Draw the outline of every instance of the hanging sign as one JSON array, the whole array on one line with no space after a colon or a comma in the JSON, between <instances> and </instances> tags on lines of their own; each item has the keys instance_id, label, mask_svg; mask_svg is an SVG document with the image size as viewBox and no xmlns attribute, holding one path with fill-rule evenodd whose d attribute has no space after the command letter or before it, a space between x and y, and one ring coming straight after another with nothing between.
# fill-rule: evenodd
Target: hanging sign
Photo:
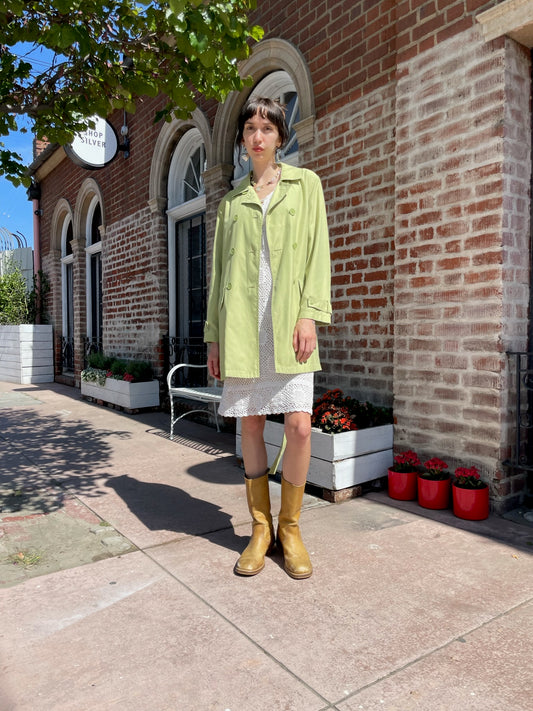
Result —
<instances>
[{"instance_id":1,"label":"hanging sign","mask_svg":"<svg viewBox=\"0 0 533 711\"><path fill-rule=\"evenodd\" d=\"M75 163L80 166L87 169L99 169L104 167L114 159L118 151L118 138L114 128L108 121L97 116L94 116L90 118L95 124L94 128L88 128L84 131L76 135L71 144L65 146L65 150L70 159Z\"/></svg>"}]
</instances>

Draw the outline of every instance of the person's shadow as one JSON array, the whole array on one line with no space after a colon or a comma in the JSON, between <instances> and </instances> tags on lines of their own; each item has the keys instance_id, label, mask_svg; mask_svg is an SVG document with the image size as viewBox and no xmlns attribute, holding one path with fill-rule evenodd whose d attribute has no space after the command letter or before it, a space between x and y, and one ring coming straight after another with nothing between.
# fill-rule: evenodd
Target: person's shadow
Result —
<instances>
[{"instance_id":1,"label":"person's shadow","mask_svg":"<svg viewBox=\"0 0 533 711\"><path fill-rule=\"evenodd\" d=\"M196 498L181 489L166 484L143 482L126 475L108 479L106 485L114 489L127 505L131 512L150 530L167 530L188 535L209 537L213 542L240 553L246 547L249 536L239 536L235 534L231 517L218 506L210 502ZM226 532L219 542L216 536L211 537L211 533Z\"/></svg>"}]
</instances>

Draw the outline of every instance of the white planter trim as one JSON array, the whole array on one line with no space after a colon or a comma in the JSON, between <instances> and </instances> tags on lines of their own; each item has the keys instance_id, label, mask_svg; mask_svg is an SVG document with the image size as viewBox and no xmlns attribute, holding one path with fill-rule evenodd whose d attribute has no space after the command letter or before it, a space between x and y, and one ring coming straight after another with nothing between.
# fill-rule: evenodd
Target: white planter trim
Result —
<instances>
[{"instance_id":1,"label":"white planter trim","mask_svg":"<svg viewBox=\"0 0 533 711\"><path fill-rule=\"evenodd\" d=\"M21 325L0 325L0 380L7 382L25 384L54 382L53 325L39 325L25 324Z\"/></svg>"},{"instance_id":2,"label":"white planter trim","mask_svg":"<svg viewBox=\"0 0 533 711\"><path fill-rule=\"evenodd\" d=\"M159 381L155 380L145 382L133 383L107 378L104 387L92 382L81 381L81 392L82 396L87 396L129 409L138 409L159 406Z\"/></svg>"},{"instance_id":3,"label":"white planter trim","mask_svg":"<svg viewBox=\"0 0 533 711\"><path fill-rule=\"evenodd\" d=\"M393 424L342 433L332 435L313 428L311 438L311 460L307 482L331 490L338 490L358 485L385 476L389 467L393 465ZM283 425L267 420L264 434L268 461L273 462L279 450L283 436ZM237 422L236 453L238 457L242 458L240 418ZM283 458L279 463L278 472L282 469Z\"/></svg>"}]
</instances>

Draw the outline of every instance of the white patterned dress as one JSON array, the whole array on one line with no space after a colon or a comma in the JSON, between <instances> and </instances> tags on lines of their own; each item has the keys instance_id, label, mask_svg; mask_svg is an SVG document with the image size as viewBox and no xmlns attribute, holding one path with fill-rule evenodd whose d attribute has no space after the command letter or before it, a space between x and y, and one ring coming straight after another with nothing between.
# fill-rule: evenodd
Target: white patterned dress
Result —
<instances>
[{"instance_id":1,"label":"white patterned dress","mask_svg":"<svg viewBox=\"0 0 533 711\"><path fill-rule=\"evenodd\" d=\"M260 378L243 378L229 377L225 379L221 401L218 414L229 417L239 417L301 411L311 413L313 396L314 373L286 374L276 373L275 366L272 315L271 313L272 279L265 218L272 194L262 201L263 215L262 240L259 270L259 304L258 308L260 363Z\"/></svg>"}]
</instances>

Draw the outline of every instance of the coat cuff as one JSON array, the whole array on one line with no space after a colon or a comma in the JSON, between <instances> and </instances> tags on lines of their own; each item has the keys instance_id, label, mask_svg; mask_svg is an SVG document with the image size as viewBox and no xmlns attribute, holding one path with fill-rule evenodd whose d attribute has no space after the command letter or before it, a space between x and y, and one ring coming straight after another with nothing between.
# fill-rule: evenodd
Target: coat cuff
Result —
<instances>
[{"instance_id":1,"label":"coat cuff","mask_svg":"<svg viewBox=\"0 0 533 711\"><path fill-rule=\"evenodd\" d=\"M327 324L331 323L331 306L329 301L323 301L319 300L315 301L311 299L307 299L307 303L301 305L298 316L298 318L307 318L315 320L315 321Z\"/></svg>"},{"instance_id":2,"label":"coat cuff","mask_svg":"<svg viewBox=\"0 0 533 711\"><path fill-rule=\"evenodd\" d=\"M204 335L203 339L205 343L212 342L218 342L219 339L218 334L218 329L212 324L205 320L204 327Z\"/></svg>"}]
</instances>

